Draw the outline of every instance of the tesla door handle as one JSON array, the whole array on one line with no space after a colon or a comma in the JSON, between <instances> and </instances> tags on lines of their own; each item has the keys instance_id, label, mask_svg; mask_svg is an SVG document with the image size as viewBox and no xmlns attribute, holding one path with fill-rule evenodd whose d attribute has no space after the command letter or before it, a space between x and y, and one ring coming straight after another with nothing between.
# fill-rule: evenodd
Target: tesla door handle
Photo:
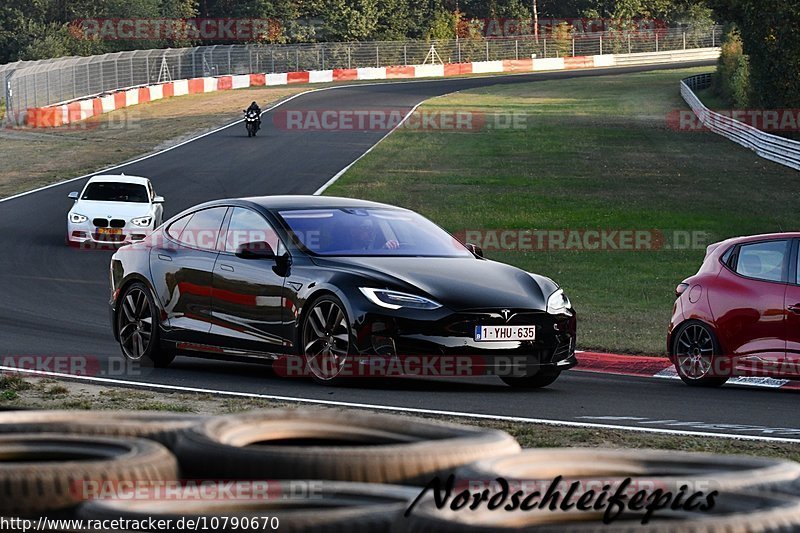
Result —
<instances>
[{"instance_id":1,"label":"tesla door handle","mask_svg":"<svg viewBox=\"0 0 800 533\"><path fill-rule=\"evenodd\" d=\"M788 310L794 313L799 314L800 314L800 303L794 305L792 305L788 307Z\"/></svg>"},{"instance_id":2,"label":"tesla door handle","mask_svg":"<svg viewBox=\"0 0 800 533\"><path fill-rule=\"evenodd\" d=\"M169 256L164 254L158 254L158 258L163 261L166 261L171 262L172 260L173 259Z\"/></svg>"},{"instance_id":3,"label":"tesla door handle","mask_svg":"<svg viewBox=\"0 0 800 533\"><path fill-rule=\"evenodd\" d=\"M220 267L221 270L229 272L234 272L234 267L233 267L229 265L221 264Z\"/></svg>"}]
</instances>

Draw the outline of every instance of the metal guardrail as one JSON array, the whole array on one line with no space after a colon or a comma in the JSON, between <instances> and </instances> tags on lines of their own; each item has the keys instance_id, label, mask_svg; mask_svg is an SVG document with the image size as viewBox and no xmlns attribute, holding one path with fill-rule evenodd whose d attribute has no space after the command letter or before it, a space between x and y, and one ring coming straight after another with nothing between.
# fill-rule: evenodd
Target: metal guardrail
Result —
<instances>
[{"instance_id":1,"label":"metal guardrail","mask_svg":"<svg viewBox=\"0 0 800 533\"><path fill-rule=\"evenodd\" d=\"M710 130L754 151L759 156L800 171L800 142L767 133L747 124L708 109L697 97L693 91L708 88L711 83L711 74L702 74L681 80L681 95L696 115L702 124Z\"/></svg>"},{"instance_id":2,"label":"metal guardrail","mask_svg":"<svg viewBox=\"0 0 800 533\"><path fill-rule=\"evenodd\" d=\"M432 45L436 51L435 61L449 63L511 59L560 57L639 53L714 47L720 43L721 29L717 27L703 31L676 29L647 32L611 32L587 34L572 38L556 39L551 36L540 38L538 42L532 37L392 42L337 42L284 45L226 45L157 50L141 50L86 57L73 57L43 61L10 69L0 64L0 79L4 82L7 105L17 112L121 89L179 79L236 74L265 73L422 64L433 61L430 55Z\"/></svg>"}]
</instances>

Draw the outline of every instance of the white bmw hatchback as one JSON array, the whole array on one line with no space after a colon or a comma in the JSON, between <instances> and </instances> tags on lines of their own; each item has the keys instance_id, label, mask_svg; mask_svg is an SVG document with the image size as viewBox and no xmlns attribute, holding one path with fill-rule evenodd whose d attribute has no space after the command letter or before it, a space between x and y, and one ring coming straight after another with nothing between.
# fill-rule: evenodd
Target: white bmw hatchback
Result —
<instances>
[{"instance_id":1,"label":"white bmw hatchback","mask_svg":"<svg viewBox=\"0 0 800 533\"><path fill-rule=\"evenodd\" d=\"M68 245L77 246L88 244L121 244L143 239L162 223L163 215L163 206L164 198L156 195L149 179L141 177L120 175L100 175L90 179L81 193L73 192L68 195L75 202L67 216L67 229L66 240Z\"/></svg>"}]
</instances>

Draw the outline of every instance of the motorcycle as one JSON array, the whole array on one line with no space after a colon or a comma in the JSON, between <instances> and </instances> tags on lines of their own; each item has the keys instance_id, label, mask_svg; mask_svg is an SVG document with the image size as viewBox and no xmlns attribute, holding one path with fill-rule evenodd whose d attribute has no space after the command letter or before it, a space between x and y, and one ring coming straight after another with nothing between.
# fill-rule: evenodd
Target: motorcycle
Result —
<instances>
[{"instance_id":1,"label":"motorcycle","mask_svg":"<svg viewBox=\"0 0 800 533\"><path fill-rule=\"evenodd\" d=\"M259 113L253 110L249 111L245 110L245 125L248 133L248 137L255 137L257 132L260 127L259 122L260 120Z\"/></svg>"}]
</instances>

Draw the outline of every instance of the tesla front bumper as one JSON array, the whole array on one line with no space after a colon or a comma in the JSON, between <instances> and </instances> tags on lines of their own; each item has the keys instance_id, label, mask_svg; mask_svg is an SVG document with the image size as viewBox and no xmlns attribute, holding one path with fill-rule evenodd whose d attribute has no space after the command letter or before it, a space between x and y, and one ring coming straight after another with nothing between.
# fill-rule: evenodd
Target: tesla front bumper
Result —
<instances>
[{"instance_id":1,"label":"tesla front bumper","mask_svg":"<svg viewBox=\"0 0 800 533\"><path fill-rule=\"evenodd\" d=\"M502 311L483 311L448 313L430 320L419 320L409 316L401 317L377 313L367 313L356 323L356 351L362 355L361 364L386 364L386 358L398 361L402 368L421 368L425 366L442 376L452 371L459 377L485 375L529 376L545 371L563 371L578 365L575 355L577 318L574 312L554 316L541 311L527 311L521 310L503 315ZM491 342L482 342L475 339L476 326L536 326L536 340Z\"/></svg>"}]
</instances>

